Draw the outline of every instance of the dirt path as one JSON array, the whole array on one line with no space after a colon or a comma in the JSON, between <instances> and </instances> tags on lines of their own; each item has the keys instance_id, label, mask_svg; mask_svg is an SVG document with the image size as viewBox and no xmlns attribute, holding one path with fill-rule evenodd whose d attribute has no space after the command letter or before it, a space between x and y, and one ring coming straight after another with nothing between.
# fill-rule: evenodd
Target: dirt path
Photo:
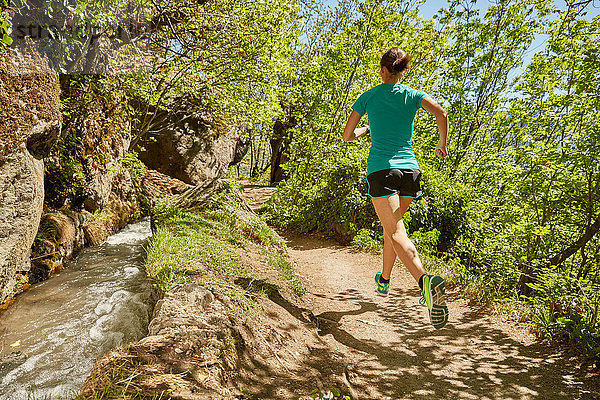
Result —
<instances>
[{"instance_id":1,"label":"dirt path","mask_svg":"<svg viewBox=\"0 0 600 400\"><path fill-rule=\"evenodd\" d=\"M417 304L420 296L418 288L408 273L401 267L394 269L390 294L386 297L377 296L373 275L379 270L381 261L379 256L361 252L310 236L282 232L297 272L302 278L308 292L304 299L306 306L317 316L319 336L331 347L331 354L342 354L345 359L334 362L344 364L344 377L356 398L375 399L599 399L600 377L590 369L582 368L580 360L548 345L538 343L522 329L487 316L485 310L470 305L450 292L449 299L450 321L446 327L437 331L429 324L425 307ZM252 198L252 189L248 188L245 194Z\"/></svg>"}]
</instances>

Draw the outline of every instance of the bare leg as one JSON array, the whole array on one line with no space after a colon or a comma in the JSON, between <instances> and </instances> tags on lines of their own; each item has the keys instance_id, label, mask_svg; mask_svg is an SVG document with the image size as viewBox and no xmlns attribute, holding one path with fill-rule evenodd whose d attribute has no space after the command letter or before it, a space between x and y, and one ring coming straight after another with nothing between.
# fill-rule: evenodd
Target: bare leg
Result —
<instances>
[{"instance_id":1,"label":"bare leg","mask_svg":"<svg viewBox=\"0 0 600 400\"><path fill-rule=\"evenodd\" d=\"M394 263L396 259L396 253L394 249L391 237L385 230L384 232L383 258L383 266L382 273L381 277L389 280Z\"/></svg>"},{"instance_id":2,"label":"bare leg","mask_svg":"<svg viewBox=\"0 0 600 400\"><path fill-rule=\"evenodd\" d=\"M384 233L388 233L391 240L391 244L396 254L414 278L416 280L426 273L423 267L415 246L408 238L402 218L409 206L412 199L395 195L382 198L371 198L372 202L384 229ZM384 240L384 252L385 250L385 238Z\"/></svg>"}]
</instances>

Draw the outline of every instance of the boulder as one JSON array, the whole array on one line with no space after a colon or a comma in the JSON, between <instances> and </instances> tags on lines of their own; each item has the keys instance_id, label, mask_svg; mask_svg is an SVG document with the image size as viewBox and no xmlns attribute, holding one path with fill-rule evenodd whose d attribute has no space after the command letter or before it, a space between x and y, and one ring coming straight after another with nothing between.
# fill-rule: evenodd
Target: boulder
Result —
<instances>
[{"instance_id":1,"label":"boulder","mask_svg":"<svg viewBox=\"0 0 600 400\"><path fill-rule=\"evenodd\" d=\"M203 107L202 101L198 99L173 100L175 104L168 107L176 110L169 113L161 110L155 112L154 120L159 122L156 127L152 127L153 134L143 136L140 142L141 148L139 158L150 168L193 185L209 180L225 177L228 167L240 161L248 150L249 144L247 140L243 139L247 132L245 126L228 126L222 119L212 117Z\"/></svg>"}]
</instances>

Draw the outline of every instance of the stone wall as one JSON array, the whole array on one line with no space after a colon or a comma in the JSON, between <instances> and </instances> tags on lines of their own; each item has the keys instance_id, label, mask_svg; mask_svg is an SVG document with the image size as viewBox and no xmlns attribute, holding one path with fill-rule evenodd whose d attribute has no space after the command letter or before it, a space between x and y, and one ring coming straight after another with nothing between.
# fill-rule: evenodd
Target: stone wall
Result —
<instances>
[{"instance_id":1,"label":"stone wall","mask_svg":"<svg viewBox=\"0 0 600 400\"><path fill-rule=\"evenodd\" d=\"M186 97L166 116L157 110L152 128L156 140L146 137L139 143L146 148L140 158L148 167L158 170L144 176L145 167L129 150L141 132L132 124L123 84L118 76L84 75L56 75L48 67L47 62L31 47L0 55L0 305L30 284L46 279L83 246L96 246L129 223L148 213L153 198L164 198L166 186L168 195L180 193L193 185L225 177L228 166L240 161L249 147L244 126L230 126L222 119L212 116L201 98Z\"/></svg>"}]
</instances>

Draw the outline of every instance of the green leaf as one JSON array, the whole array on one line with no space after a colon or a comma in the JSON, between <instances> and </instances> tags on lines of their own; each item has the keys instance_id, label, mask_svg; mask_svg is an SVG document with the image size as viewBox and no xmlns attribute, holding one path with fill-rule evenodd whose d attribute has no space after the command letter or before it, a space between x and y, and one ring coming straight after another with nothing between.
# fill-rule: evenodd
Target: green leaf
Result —
<instances>
[{"instance_id":1,"label":"green leaf","mask_svg":"<svg viewBox=\"0 0 600 400\"><path fill-rule=\"evenodd\" d=\"M6 34L3 34L2 42L8 46L9 46L13 43L13 39L5 33Z\"/></svg>"}]
</instances>

